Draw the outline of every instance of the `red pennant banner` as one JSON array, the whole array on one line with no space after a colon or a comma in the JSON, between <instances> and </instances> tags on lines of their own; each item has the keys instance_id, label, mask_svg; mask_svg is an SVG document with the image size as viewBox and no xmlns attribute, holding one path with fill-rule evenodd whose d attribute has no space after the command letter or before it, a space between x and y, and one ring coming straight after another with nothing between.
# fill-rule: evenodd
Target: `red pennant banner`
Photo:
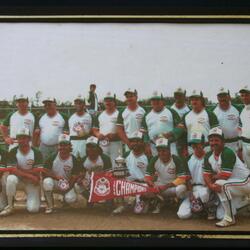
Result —
<instances>
[{"instance_id":1,"label":"red pennant banner","mask_svg":"<svg viewBox=\"0 0 250 250\"><path fill-rule=\"evenodd\" d=\"M149 187L145 184L142 184L135 182L128 181L124 179L120 179L113 177L111 173L106 172L100 173L102 172L96 173L92 172L91 179L91 186L89 200L87 200L91 203L97 202L105 200L108 200L120 197L133 196L139 194L147 193L151 192L156 193L159 191L154 187Z\"/></svg>"}]
</instances>

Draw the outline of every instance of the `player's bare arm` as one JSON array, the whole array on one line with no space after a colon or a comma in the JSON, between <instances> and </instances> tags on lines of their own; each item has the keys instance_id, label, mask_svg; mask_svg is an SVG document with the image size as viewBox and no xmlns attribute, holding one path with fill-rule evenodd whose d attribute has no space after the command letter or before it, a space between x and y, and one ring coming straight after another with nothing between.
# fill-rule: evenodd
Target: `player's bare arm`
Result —
<instances>
[{"instance_id":1,"label":"player's bare arm","mask_svg":"<svg viewBox=\"0 0 250 250\"><path fill-rule=\"evenodd\" d=\"M130 147L130 143L128 138L124 130L124 127L120 125L115 126L117 127L117 133L119 137L122 141L124 143Z\"/></svg>"},{"instance_id":2,"label":"player's bare arm","mask_svg":"<svg viewBox=\"0 0 250 250\"><path fill-rule=\"evenodd\" d=\"M0 128L3 138L5 142L5 143L9 145L14 143L14 140L13 139L9 137L8 132L8 127L3 125L1 125Z\"/></svg>"}]
</instances>

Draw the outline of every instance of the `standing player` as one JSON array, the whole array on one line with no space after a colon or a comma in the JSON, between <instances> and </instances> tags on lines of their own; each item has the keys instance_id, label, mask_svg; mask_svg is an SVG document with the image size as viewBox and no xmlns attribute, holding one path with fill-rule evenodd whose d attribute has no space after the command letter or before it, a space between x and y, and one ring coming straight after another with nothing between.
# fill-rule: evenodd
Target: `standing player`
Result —
<instances>
[{"instance_id":1,"label":"standing player","mask_svg":"<svg viewBox=\"0 0 250 250\"><path fill-rule=\"evenodd\" d=\"M248 169L231 149L224 146L224 140L223 133L221 129L216 127L209 131L209 143L212 150L205 155L204 172L204 179L209 189L217 193L218 196L224 209L224 218L215 225L221 227L226 227L235 224L235 220L234 215L236 212L237 204L233 201L238 197L242 198L250 193L249 169Z\"/></svg>"},{"instance_id":2,"label":"standing player","mask_svg":"<svg viewBox=\"0 0 250 250\"><path fill-rule=\"evenodd\" d=\"M237 153L239 149L239 142L240 120L240 114L241 110L236 106L231 104L231 99L229 91L227 91L223 88L220 88L218 95L217 93L217 98L219 103L213 111L217 117L220 126L222 130L224 135L225 145L226 146L230 148L235 152Z\"/></svg>"},{"instance_id":3,"label":"standing player","mask_svg":"<svg viewBox=\"0 0 250 250\"><path fill-rule=\"evenodd\" d=\"M250 169L250 90L247 85L239 91L241 96L241 99L245 106L240 115L240 117L242 125L241 137L242 143L242 153L243 159L248 168Z\"/></svg>"},{"instance_id":4,"label":"standing player","mask_svg":"<svg viewBox=\"0 0 250 250\"><path fill-rule=\"evenodd\" d=\"M109 92L108 92L104 98L104 100L105 110L98 115L95 120L93 128L93 133L99 140L100 145L105 155L106 153L111 158L113 168L115 165L115 159L120 155L118 154L122 152L122 144L119 137L117 133L117 128L116 124L117 124L118 113L119 113L116 107L116 97Z\"/></svg>"},{"instance_id":5,"label":"standing player","mask_svg":"<svg viewBox=\"0 0 250 250\"><path fill-rule=\"evenodd\" d=\"M40 187L39 183L40 179L40 173L43 169L43 161L41 152L34 148L30 146L30 141L31 137L28 129L24 128L17 131L18 146L12 149L9 153L7 161L7 167L10 171L10 175L8 175L6 185L6 192L7 196L8 204L0 214L0 216L5 216L13 213L14 209L14 198L16 194L16 189L24 190L27 195L27 210L30 212L38 212L40 205Z\"/></svg>"},{"instance_id":6,"label":"standing player","mask_svg":"<svg viewBox=\"0 0 250 250\"><path fill-rule=\"evenodd\" d=\"M180 118L177 113L173 109L165 107L165 102L162 94L161 94L156 91L152 94L151 101L152 110L144 116L142 123L141 131L145 133L148 138L150 142L150 147L152 155L155 156L157 155L156 145L156 141L159 137L164 136L171 131L177 126L180 121ZM177 155L176 143L171 143L171 154L173 154Z\"/></svg>"},{"instance_id":7,"label":"standing player","mask_svg":"<svg viewBox=\"0 0 250 250\"><path fill-rule=\"evenodd\" d=\"M89 110L88 110L91 115L97 114L96 113L98 110L98 100L96 92L95 94L96 86L95 84L91 84L90 86L89 97L88 95L88 100L87 100L89 104Z\"/></svg>"},{"instance_id":8,"label":"standing player","mask_svg":"<svg viewBox=\"0 0 250 250\"><path fill-rule=\"evenodd\" d=\"M187 141L189 144L191 140L191 136L192 132L199 132L203 134L205 138L205 146L209 145L208 144L208 135L210 128L217 126L218 126L218 121L216 115L212 112L206 109L205 106L205 100L201 91L199 94L198 92L194 90L189 98L191 103L192 109L192 110L184 115L182 121L178 126L179 127L175 129L171 132L166 135L167 138L179 138L183 133L187 132ZM193 149L189 147L189 154L191 154Z\"/></svg>"},{"instance_id":9,"label":"standing player","mask_svg":"<svg viewBox=\"0 0 250 250\"><path fill-rule=\"evenodd\" d=\"M176 197L182 199L186 196L187 187L186 186L186 181L190 178L188 173L187 166L186 162L179 157L175 155L171 154L170 147L169 142L168 144L168 139L162 138L156 139L156 147L158 155L151 159L146 172L145 178L145 182L150 186L158 186L160 193L164 198L171 197ZM158 203L153 213L159 213L161 204ZM155 197L154 193L149 195L151 196L145 195L145 197Z\"/></svg>"},{"instance_id":10,"label":"standing player","mask_svg":"<svg viewBox=\"0 0 250 250\"><path fill-rule=\"evenodd\" d=\"M86 154L86 140L89 136L92 128L92 118L90 114L86 112L85 105L85 100L80 96L78 96L74 101L76 112L69 118L68 125L69 123L70 138L72 146L72 152L74 156L78 158L79 157L83 158Z\"/></svg>"},{"instance_id":11,"label":"standing player","mask_svg":"<svg viewBox=\"0 0 250 250\"><path fill-rule=\"evenodd\" d=\"M195 202L199 203L201 209L208 203L210 194L210 190L206 185L203 177L204 159L205 155L204 146L204 137L201 133L197 132L192 132L191 139L190 143L193 149L194 153L189 157L188 161L188 165L189 171L191 178L189 184L190 193L188 197L184 199L179 208L177 214L180 219L187 219L191 217L193 212L192 209L192 204ZM211 208L207 209L208 215L208 219L215 219L216 206L213 206L213 211Z\"/></svg>"},{"instance_id":12,"label":"standing player","mask_svg":"<svg viewBox=\"0 0 250 250\"><path fill-rule=\"evenodd\" d=\"M117 132L122 141L126 144L126 151L129 150L130 146L130 141L128 138L135 132L139 131L140 127L141 129L141 124L145 111L141 106L139 106L137 101L138 99L137 91L136 90L128 89L124 94L126 98L127 107L126 108L119 111L119 113L117 121Z\"/></svg>"},{"instance_id":13,"label":"standing player","mask_svg":"<svg viewBox=\"0 0 250 250\"><path fill-rule=\"evenodd\" d=\"M13 148L17 146L16 137L17 131L21 128L28 128L32 137L36 121L35 117L28 109L28 105L29 103L28 98L23 95L21 95L16 98L16 101L17 111L9 114L5 119L1 127L0 126L1 130L5 143L10 146L9 147L9 151ZM9 129L9 134L8 132Z\"/></svg>"},{"instance_id":14,"label":"standing player","mask_svg":"<svg viewBox=\"0 0 250 250\"><path fill-rule=\"evenodd\" d=\"M39 148L45 160L49 157L49 155L57 152L57 148L59 135L63 133L64 130L68 130L68 120L65 114L57 112L56 101L54 98L49 97L43 101L44 106L46 113L40 117L38 124L38 128L35 130L36 142L36 146L38 143L38 139L40 135L40 146Z\"/></svg>"},{"instance_id":15,"label":"standing player","mask_svg":"<svg viewBox=\"0 0 250 250\"><path fill-rule=\"evenodd\" d=\"M74 203L77 199L77 195L74 189L74 184L76 179L76 175L80 172L80 166L79 162L71 152L71 146L70 137L64 134L60 134L58 142L58 153L52 155L47 159L45 163L45 168L49 171L46 171L45 176L46 176L43 181L43 185L44 193L47 203L47 207L45 213L49 214L53 212L53 191L63 194L65 202L69 204Z\"/></svg>"}]
</instances>

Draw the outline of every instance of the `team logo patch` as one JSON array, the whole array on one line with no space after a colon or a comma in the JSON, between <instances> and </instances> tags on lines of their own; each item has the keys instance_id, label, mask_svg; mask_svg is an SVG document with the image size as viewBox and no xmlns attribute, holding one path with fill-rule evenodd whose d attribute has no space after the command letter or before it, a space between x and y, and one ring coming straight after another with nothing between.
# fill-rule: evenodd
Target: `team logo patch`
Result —
<instances>
[{"instance_id":1,"label":"team logo patch","mask_svg":"<svg viewBox=\"0 0 250 250\"><path fill-rule=\"evenodd\" d=\"M96 183L94 189L94 193L100 196L104 196L109 194L111 190L110 189L110 184L109 180L104 177L101 178L96 181Z\"/></svg>"},{"instance_id":2,"label":"team logo patch","mask_svg":"<svg viewBox=\"0 0 250 250\"><path fill-rule=\"evenodd\" d=\"M235 115L233 114L231 114L227 116L228 120L236 120L237 119Z\"/></svg>"},{"instance_id":3,"label":"team logo patch","mask_svg":"<svg viewBox=\"0 0 250 250\"><path fill-rule=\"evenodd\" d=\"M31 169L34 163L34 160L30 159L29 160L27 160L26 165L27 163L27 167L28 165Z\"/></svg>"},{"instance_id":4,"label":"team logo patch","mask_svg":"<svg viewBox=\"0 0 250 250\"><path fill-rule=\"evenodd\" d=\"M74 132L79 133L84 130L84 124L80 122L78 122L74 124L73 129Z\"/></svg>"},{"instance_id":5,"label":"team logo patch","mask_svg":"<svg viewBox=\"0 0 250 250\"><path fill-rule=\"evenodd\" d=\"M200 124L204 124L205 122L205 118L202 118L202 117L198 119L198 123Z\"/></svg>"},{"instance_id":6,"label":"team logo patch","mask_svg":"<svg viewBox=\"0 0 250 250\"><path fill-rule=\"evenodd\" d=\"M24 124L28 126L30 125L32 121L29 119L24 119Z\"/></svg>"},{"instance_id":7,"label":"team logo patch","mask_svg":"<svg viewBox=\"0 0 250 250\"><path fill-rule=\"evenodd\" d=\"M116 124L117 120L117 118L112 118L111 117L110 122Z\"/></svg>"},{"instance_id":8,"label":"team logo patch","mask_svg":"<svg viewBox=\"0 0 250 250\"><path fill-rule=\"evenodd\" d=\"M138 168L144 168L145 166L144 162L138 162L137 165Z\"/></svg>"},{"instance_id":9,"label":"team logo patch","mask_svg":"<svg viewBox=\"0 0 250 250\"><path fill-rule=\"evenodd\" d=\"M52 126L59 126L59 121L52 121Z\"/></svg>"},{"instance_id":10,"label":"team logo patch","mask_svg":"<svg viewBox=\"0 0 250 250\"><path fill-rule=\"evenodd\" d=\"M143 118L143 114L136 114L136 119L141 120Z\"/></svg>"},{"instance_id":11,"label":"team logo patch","mask_svg":"<svg viewBox=\"0 0 250 250\"><path fill-rule=\"evenodd\" d=\"M167 171L169 174L174 175L176 173L176 169L174 168L168 168Z\"/></svg>"},{"instance_id":12,"label":"team logo patch","mask_svg":"<svg viewBox=\"0 0 250 250\"><path fill-rule=\"evenodd\" d=\"M160 119L161 122L167 122L168 120L167 116L161 116Z\"/></svg>"}]
</instances>

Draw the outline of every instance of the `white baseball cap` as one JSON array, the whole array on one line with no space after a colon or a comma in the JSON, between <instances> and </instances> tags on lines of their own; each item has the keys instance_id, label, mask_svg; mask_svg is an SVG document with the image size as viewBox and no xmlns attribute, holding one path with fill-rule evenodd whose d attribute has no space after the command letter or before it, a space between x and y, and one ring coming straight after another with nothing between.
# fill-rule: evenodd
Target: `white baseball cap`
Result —
<instances>
[{"instance_id":1,"label":"white baseball cap","mask_svg":"<svg viewBox=\"0 0 250 250\"><path fill-rule=\"evenodd\" d=\"M94 136L90 136L86 141L86 145L89 144L98 145L98 138Z\"/></svg>"},{"instance_id":2,"label":"white baseball cap","mask_svg":"<svg viewBox=\"0 0 250 250\"><path fill-rule=\"evenodd\" d=\"M191 96L190 94L189 98L196 97L203 98L203 94L202 91L194 90L191 92Z\"/></svg>"},{"instance_id":3,"label":"white baseball cap","mask_svg":"<svg viewBox=\"0 0 250 250\"><path fill-rule=\"evenodd\" d=\"M44 102L42 103L51 102L56 103L56 99L52 97L48 97L42 101Z\"/></svg>"},{"instance_id":4,"label":"white baseball cap","mask_svg":"<svg viewBox=\"0 0 250 250\"><path fill-rule=\"evenodd\" d=\"M104 98L104 100L107 99L111 99L115 100L116 99L116 95L112 93L110 92L111 91L107 92Z\"/></svg>"},{"instance_id":5,"label":"white baseball cap","mask_svg":"<svg viewBox=\"0 0 250 250\"><path fill-rule=\"evenodd\" d=\"M240 92L238 93L250 93L250 90L248 86L246 85L238 91Z\"/></svg>"},{"instance_id":6,"label":"white baseball cap","mask_svg":"<svg viewBox=\"0 0 250 250\"><path fill-rule=\"evenodd\" d=\"M17 96L15 100L17 101L21 100L25 100L28 101L28 97L22 94L21 94Z\"/></svg>"},{"instance_id":7,"label":"white baseball cap","mask_svg":"<svg viewBox=\"0 0 250 250\"><path fill-rule=\"evenodd\" d=\"M74 100L74 102L77 101L77 100L82 102L85 103L85 98L81 95L79 94Z\"/></svg>"},{"instance_id":8,"label":"white baseball cap","mask_svg":"<svg viewBox=\"0 0 250 250\"><path fill-rule=\"evenodd\" d=\"M229 90L227 90L223 87L221 87L218 92L217 95L217 96L222 95L230 95L230 94Z\"/></svg>"},{"instance_id":9,"label":"white baseball cap","mask_svg":"<svg viewBox=\"0 0 250 250\"><path fill-rule=\"evenodd\" d=\"M186 95L186 90L185 90L180 87L178 87L174 92L174 94L178 94L179 93L185 95Z\"/></svg>"},{"instance_id":10,"label":"white baseball cap","mask_svg":"<svg viewBox=\"0 0 250 250\"><path fill-rule=\"evenodd\" d=\"M139 131L137 131L133 132L132 134L130 134L128 138L131 139L138 139L142 140L143 137L143 133Z\"/></svg>"},{"instance_id":11,"label":"white baseball cap","mask_svg":"<svg viewBox=\"0 0 250 250\"><path fill-rule=\"evenodd\" d=\"M190 140L189 144L194 144L203 143L204 141L204 134L203 136L202 132L198 131L194 131L192 132L191 133Z\"/></svg>"},{"instance_id":12,"label":"white baseball cap","mask_svg":"<svg viewBox=\"0 0 250 250\"><path fill-rule=\"evenodd\" d=\"M162 138L158 138L156 141L156 148L161 147L168 148L170 146L168 140L168 139L161 137Z\"/></svg>"},{"instance_id":13,"label":"white baseball cap","mask_svg":"<svg viewBox=\"0 0 250 250\"><path fill-rule=\"evenodd\" d=\"M137 90L135 89L128 88L124 93L125 97L128 93L131 93L135 95L137 95Z\"/></svg>"},{"instance_id":14,"label":"white baseball cap","mask_svg":"<svg viewBox=\"0 0 250 250\"><path fill-rule=\"evenodd\" d=\"M60 134L59 136L58 143L61 144L71 144L70 140L70 136L66 134Z\"/></svg>"},{"instance_id":15,"label":"white baseball cap","mask_svg":"<svg viewBox=\"0 0 250 250\"><path fill-rule=\"evenodd\" d=\"M150 99L153 100L159 99L157 100L163 100L164 98L163 99L163 94L156 90L154 91L153 92Z\"/></svg>"},{"instance_id":16,"label":"white baseball cap","mask_svg":"<svg viewBox=\"0 0 250 250\"><path fill-rule=\"evenodd\" d=\"M220 138L224 138L224 136L221 128L219 127L215 127L209 130L208 138L209 137L213 135L216 135L222 137Z\"/></svg>"},{"instance_id":17,"label":"white baseball cap","mask_svg":"<svg viewBox=\"0 0 250 250\"><path fill-rule=\"evenodd\" d=\"M30 137L30 132L28 128L22 127L24 128L19 128L17 132L16 137L17 138L20 136L26 136Z\"/></svg>"}]
</instances>

